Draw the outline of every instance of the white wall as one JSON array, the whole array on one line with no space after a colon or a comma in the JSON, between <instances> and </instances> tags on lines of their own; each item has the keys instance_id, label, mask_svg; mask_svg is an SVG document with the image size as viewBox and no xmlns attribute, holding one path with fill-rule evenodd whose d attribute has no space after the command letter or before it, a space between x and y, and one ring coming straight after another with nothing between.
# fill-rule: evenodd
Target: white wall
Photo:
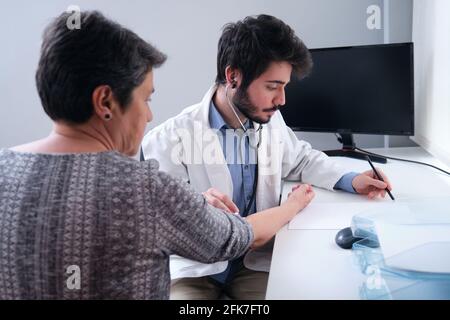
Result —
<instances>
[{"instance_id":1,"label":"white wall","mask_svg":"<svg viewBox=\"0 0 450 320\"><path fill-rule=\"evenodd\" d=\"M0 52L0 147L9 147L46 136L51 128L51 123L42 110L34 84L34 75L38 60L41 35L46 24L71 4L79 5L83 9L99 9L111 18L132 29L145 39L150 41L170 56L167 63L155 73L156 92L152 103L155 119L150 128L179 113L185 106L199 101L214 80L216 68L216 48L221 29L225 23L241 19L247 15L265 13L275 15L291 25L310 48L319 47L383 43L383 30L368 30L366 26L366 8L374 3L382 8L385 0L232 0L225 1L205 0L168 0L162 1L137 0L117 1L95 0L60 0L32 1L0 1L0 37L2 45ZM412 0L390 0L390 37L396 42L411 41L411 14ZM300 137L307 139L317 148L333 148L339 146L332 134L299 133ZM357 135L356 139L360 147L382 146L384 137ZM409 145L408 139L403 137L396 144Z\"/></svg>"},{"instance_id":2,"label":"white wall","mask_svg":"<svg viewBox=\"0 0 450 320\"><path fill-rule=\"evenodd\" d=\"M450 12L450 1L446 0L414 0L414 20L413 37L415 44L415 57L416 61L415 76L416 107L415 111L417 116L415 141L441 160L450 165L450 20L448 16Z\"/></svg>"}]
</instances>

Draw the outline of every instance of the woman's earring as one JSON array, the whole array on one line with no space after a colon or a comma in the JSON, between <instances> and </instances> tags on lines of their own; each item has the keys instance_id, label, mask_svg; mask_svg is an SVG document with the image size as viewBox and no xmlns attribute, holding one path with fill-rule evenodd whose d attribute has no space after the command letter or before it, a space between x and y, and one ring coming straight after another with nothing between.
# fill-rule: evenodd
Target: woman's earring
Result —
<instances>
[{"instance_id":1,"label":"woman's earring","mask_svg":"<svg viewBox=\"0 0 450 320\"><path fill-rule=\"evenodd\" d=\"M112 118L111 114L107 113L107 115L106 113L104 117L106 121L112 120L110 119Z\"/></svg>"}]
</instances>

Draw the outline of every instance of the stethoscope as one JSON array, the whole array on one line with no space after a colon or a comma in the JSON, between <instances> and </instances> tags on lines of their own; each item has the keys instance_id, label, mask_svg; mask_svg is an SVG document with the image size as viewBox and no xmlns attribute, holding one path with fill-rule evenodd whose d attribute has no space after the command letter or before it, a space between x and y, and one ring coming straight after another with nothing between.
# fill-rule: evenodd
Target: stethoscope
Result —
<instances>
[{"instance_id":1,"label":"stethoscope","mask_svg":"<svg viewBox=\"0 0 450 320\"><path fill-rule=\"evenodd\" d=\"M247 204L242 215L245 218L248 214L255 201L256 196L256 192L258 181L258 151L261 144L262 136L262 131L263 125L260 123L258 129L255 131L259 133L258 141L256 145L256 150L255 154L256 160L256 165L255 176L251 198ZM250 141L251 141L248 130L241 121L236 111L237 108L228 96L229 85L230 84L226 85L225 93L227 101L229 106L239 123L242 129L244 134L248 140L251 147ZM242 142L243 135L241 139ZM241 147L238 148L241 150ZM241 157L242 159L242 152Z\"/></svg>"},{"instance_id":2,"label":"stethoscope","mask_svg":"<svg viewBox=\"0 0 450 320\"><path fill-rule=\"evenodd\" d=\"M227 85L225 91L225 93L228 104L229 107L235 116L239 123L245 135L246 134L248 137L248 130L244 125L237 114L236 109L238 109L230 99L228 95L229 85ZM259 133L258 141L256 147L258 150L261 144L262 132L263 125L261 124L259 124L259 126L257 130L255 131Z\"/></svg>"}]
</instances>

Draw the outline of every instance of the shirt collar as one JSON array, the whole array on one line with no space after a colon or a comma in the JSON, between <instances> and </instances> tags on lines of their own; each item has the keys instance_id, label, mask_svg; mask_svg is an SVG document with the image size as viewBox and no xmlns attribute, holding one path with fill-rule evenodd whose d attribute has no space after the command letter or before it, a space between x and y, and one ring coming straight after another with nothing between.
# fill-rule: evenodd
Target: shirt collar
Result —
<instances>
[{"instance_id":1,"label":"shirt collar","mask_svg":"<svg viewBox=\"0 0 450 320\"><path fill-rule=\"evenodd\" d=\"M213 101L211 99L209 114L209 120L211 128L220 130L223 129L231 129L231 128L225 121L221 115L218 111ZM244 124L243 122L245 128L248 129L251 127L251 122L247 119Z\"/></svg>"}]
</instances>

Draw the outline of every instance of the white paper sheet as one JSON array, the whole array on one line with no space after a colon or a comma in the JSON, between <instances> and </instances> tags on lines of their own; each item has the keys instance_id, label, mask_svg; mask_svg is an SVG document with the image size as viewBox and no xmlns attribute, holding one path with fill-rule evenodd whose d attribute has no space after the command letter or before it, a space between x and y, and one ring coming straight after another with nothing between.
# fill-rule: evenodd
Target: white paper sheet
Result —
<instances>
[{"instance_id":1,"label":"white paper sheet","mask_svg":"<svg viewBox=\"0 0 450 320\"><path fill-rule=\"evenodd\" d=\"M316 229L323 229L338 230L350 226L353 216L368 210L375 209L383 210L387 206L395 205L390 203L373 201L368 200L367 202L325 203L312 203L300 212L289 224L288 229L307 229L311 230Z\"/></svg>"}]
</instances>

